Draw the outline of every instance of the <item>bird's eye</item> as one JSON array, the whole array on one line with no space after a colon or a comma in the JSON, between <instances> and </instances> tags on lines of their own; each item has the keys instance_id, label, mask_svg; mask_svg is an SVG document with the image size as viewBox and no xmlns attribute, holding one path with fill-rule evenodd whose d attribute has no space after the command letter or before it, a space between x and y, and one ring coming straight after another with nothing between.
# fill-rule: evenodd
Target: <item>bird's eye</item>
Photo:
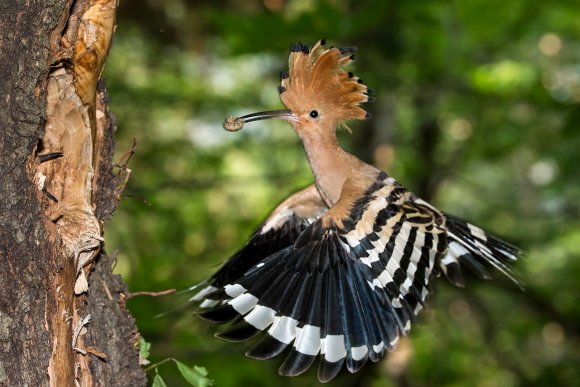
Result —
<instances>
[{"instance_id":1,"label":"bird's eye","mask_svg":"<svg viewBox=\"0 0 580 387\"><path fill-rule=\"evenodd\" d=\"M311 118L317 118L319 115L318 111L314 110L312 110L309 114Z\"/></svg>"}]
</instances>

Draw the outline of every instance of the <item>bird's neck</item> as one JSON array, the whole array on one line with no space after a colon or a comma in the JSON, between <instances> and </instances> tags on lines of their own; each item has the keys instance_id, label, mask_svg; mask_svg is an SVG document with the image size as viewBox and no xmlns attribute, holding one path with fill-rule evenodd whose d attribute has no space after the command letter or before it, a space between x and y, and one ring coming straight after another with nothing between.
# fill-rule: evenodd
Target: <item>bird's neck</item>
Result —
<instances>
[{"instance_id":1,"label":"bird's neck","mask_svg":"<svg viewBox=\"0 0 580 387\"><path fill-rule=\"evenodd\" d=\"M339 199L344 182L349 178L353 178L366 167L370 167L351 154L342 149L338 143L336 138L336 134L332 131L327 133L298 133L301 139L310 165L315 179L315 184L323 199L328 206L333 206Z\"/></svg>"}]
</instances>

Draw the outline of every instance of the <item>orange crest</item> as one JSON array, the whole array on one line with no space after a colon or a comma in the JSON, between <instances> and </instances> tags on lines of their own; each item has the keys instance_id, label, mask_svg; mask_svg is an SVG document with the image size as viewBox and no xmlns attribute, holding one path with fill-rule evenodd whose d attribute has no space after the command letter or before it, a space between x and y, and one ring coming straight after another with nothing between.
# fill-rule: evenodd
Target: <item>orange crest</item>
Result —
<instances>
[{"instance_id":1,"label":"orange crest","mask_svg":"<svg viewBox=\"0 0 580 387\"><path fill-rule=\"evenodd\" d=\"M317 108L339 123L352 119L364 119L369 117L368 113L360 107L361 103L373 101L372 90L362 83L362 80L345 69L354 59L355 48L324 48L325 41L321 40L311 48L298 42L292 45L289 60L289 72L281 73L280 97L284 105L293 112L297 114Z\"/></svg>"}]
</instances>

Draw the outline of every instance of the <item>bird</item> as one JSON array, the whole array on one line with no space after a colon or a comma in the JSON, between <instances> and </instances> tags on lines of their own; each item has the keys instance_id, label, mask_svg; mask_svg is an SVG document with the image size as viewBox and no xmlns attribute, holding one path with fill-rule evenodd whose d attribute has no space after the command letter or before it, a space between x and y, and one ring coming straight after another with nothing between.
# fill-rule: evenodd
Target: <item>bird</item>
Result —
<instances>
[{"instance_id":1,"label":"bird","mask_svg":"<svg viewBox=\"0 0 580 387\"><path fill-rule=\"evenodd\" d=\"M278 370L281 375L296 376L308 370L319 357L317 376L320 382L332 381L344 367L351 373L358 371L368 360L376 362L395 349L401 337L407 335L432 292L432 280L441 274L458 287L466 286L464 272L469 272L482 279L491 279L490 269L500 272L517 285L522 286L512 266L521 254L520 249L459 218L441 211L412 193L391 176L342 149L337 140L336 131L347 126L346 121L370 119L362 104L374 101L373 91L349 70L356 47L327 47L323 38L311 47L301 43L291 44L288 71L281 72L280 99L287 109L258 112L239 117L227 116L223 126L228 131L240 131L245 124L260 120L279 119L288 122L301 141L314 178L313 184L293 194L276 207L240 250L227 259L215 274L198 286L190 301L198 303L198 316L213 323L229 325L215 336L235 342L257 339L245 355L258 359L269 359L285 353L285 358Z\"/></svg>"}]
</instances>

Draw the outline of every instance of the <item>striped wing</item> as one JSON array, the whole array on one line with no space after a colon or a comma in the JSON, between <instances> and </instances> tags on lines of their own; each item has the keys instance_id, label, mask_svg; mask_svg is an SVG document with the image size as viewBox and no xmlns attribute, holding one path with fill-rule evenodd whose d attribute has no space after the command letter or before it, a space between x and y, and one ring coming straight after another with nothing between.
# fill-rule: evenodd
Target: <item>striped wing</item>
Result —
<instances>
[{"instance_id":1,"label":"striped wing","mask_svg":"<svg viewBox=\"0 0 580 387\"><path fill-rule=\"evenodd\" d=\"M343 232L348 245L364 265L367 278L371 278L368 285L380 295L384 302L391 305L398 319L400 331L405 334L409 332L410 326L421 309L429 294L429 284L432 273L437 270L436 261L447 250L447 240L445 230L445 218L438 210L420 201L392 178L383 176L382 184L370 190L355 204L354 208L363 208L358 214L354 213L349 217L355 221L346 222L346 228Z\"/></svg>"},{"instance_id":2,"label":"striped wing","mask_svg":"<svg viewBox=\"0 0 580 387\"><path fill-rule=\"evenodd\" d=\"M318 376L321 381L327 381L336 376L344 364L350 372L355 372L369 359L376 361L382 357L385 351L395 347L401 334L407 333L411 323L429 294L428 286L437 256L445 250L446 242L444 230L438 222L444 222L441 214L413 201L411 195L393 179L381 174L378 180L352 207L349 215L343 219L332 219L329 212L305 229L293 245L284 248L253 265L241 278L205 296L218 305L200 316L217 323L231 322L230 326L218 336L232 340L246 340L262 332L267 332L247 354L252 357L263 359L271 358L290 348L285 360L279 370L282 375L298 375L310 367L316 357L320 357Z\"/></svg>"}]
</instances>

